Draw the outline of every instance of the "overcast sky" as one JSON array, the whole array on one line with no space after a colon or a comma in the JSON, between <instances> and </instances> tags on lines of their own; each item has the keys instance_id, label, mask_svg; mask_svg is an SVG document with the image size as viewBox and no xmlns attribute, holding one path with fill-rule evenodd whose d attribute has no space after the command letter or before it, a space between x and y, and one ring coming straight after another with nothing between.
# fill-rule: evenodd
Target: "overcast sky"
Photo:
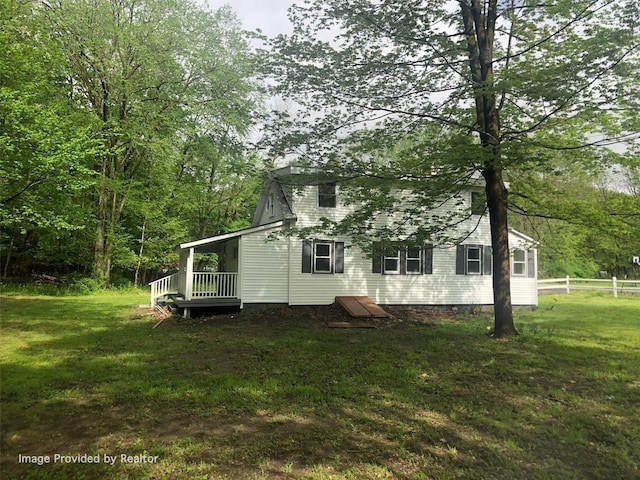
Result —
<instances>
[{"instance_id":1,"label":"overcast sky","mask_svg":"<svg viewBox=\"0 0 640 480\"><path fill-rule=\"evenodd\" d=\"M204 3L208 4L211 9L216 9L225 4L230 5L243 24L243 27L247 30L261 29L264 34L268 36L274 36L280 33L289 33L291 29L287 16L287 10L289 6L296 2L293 0L204 0Z\"/></svg>"}]
</instances>

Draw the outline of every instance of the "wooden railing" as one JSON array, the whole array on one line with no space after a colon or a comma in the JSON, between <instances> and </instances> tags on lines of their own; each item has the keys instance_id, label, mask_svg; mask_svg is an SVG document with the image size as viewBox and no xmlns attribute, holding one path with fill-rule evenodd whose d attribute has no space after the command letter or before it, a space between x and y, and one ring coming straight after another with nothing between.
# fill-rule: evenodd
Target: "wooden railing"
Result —
<instances>
[{"instance_id":1,"label":"wooden railing","mask_svg":"<svg viewBox=\"0 0 640 480\"><path fill-rule=\"evenodd\" d=\"M237 298L237 284L238 272L194 272L192 278L193 278L191 294L191 298L203 298L207 297L230 298ZM173 274L150 283L151 290L150 297L150 305L154 306L159 298L169 293L178 293L178 274Z\"/></svg>"},{"instance_id":2,"label":"wooden railing","mask_svg":"<svg viewBox=\"0 0 640 480\"><path fill-rule=\"evenodd\" d=\"M608 279L593 279L571 278L567 275L565 278L543 279L538 280L538 291L557 289L562 289L568 294L573 290L598 290L611 291L615 298L619 292L640 293L640 280L620 280L615 277Z\"/></svg>"},{"instance_id":3,"label":"wooden railing","mask_svg":"<svg viewBox=\"0 0 640 480\"><path fill-rule=\"evenodd\" d=\"M233 298L237 297L237 282L238 272L217 272L213 273L205 272L194 272L193 277L192 298L210 297L229 298Z\"/></svg>"},{"instance_id":4,"label":"wooden railing","mask_svg":"<svg viewBox=\"0 0 640 480\"><path fill-rule=\"evenodd\" d=\"M155 281L149 283L151 288L150 299L150 305L153 306L156 304L157 299L169 293L177 292L178 288L178 275L177 273L159 279Z\"/></svg>"}]
</instances>

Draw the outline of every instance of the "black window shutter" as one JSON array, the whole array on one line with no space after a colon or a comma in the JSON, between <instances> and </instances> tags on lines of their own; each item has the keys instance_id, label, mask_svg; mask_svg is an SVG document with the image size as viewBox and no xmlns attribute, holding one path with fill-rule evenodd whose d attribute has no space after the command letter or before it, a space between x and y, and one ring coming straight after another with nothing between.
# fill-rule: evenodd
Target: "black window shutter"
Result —
<instances>
[{"instance_id":1,"label":"black window shutter","mask_svg":"<svg viewBox=\"0 0 640 480\"><path fill-rule=\"evenodd\" d=\"M344 242L335 242L334 247L334 256L335 260L334 273L344 273Z\"/></svg>"},{"instance_id":2,"label":"black window shutter","mask_svg":"<svg viewBox=\"0 0 640 480\"><path fill-rule=\"evenodd\" d=\"M433 274L433 245L429 245L424 248L423 255L423 274Z\"/></svg>"},{"instance_id":3,"label":"black window shutter","mask_svg":"<svg viewBox=\"0 0 640 480\"><path fill-rule=\"evenodd\" d=\"M488 246L482 246L483 256L483 275L492 275L492 247Z\"/></svg>"},{"instance_id":4,"label":"black window shutter","mask_svg":"<svg viewBox=\"0 0 640 480\"><path fill-rule=\"evenodd\" d=\"M372 273L382 273L382 262L381 249L379 244L374 244L373 247L372 271Z\"/></svg>"},{"instance_id":5,"label":"black window shutter","mask_svg":"<svg viewBox=\"0 0 640 480\"><path fill-rule=\"evenodd\" d=\"M313 253L313 242L305 240L303 241L302 256L302 273L312 273Z\"/></svg>"},{"instance_id":6,"label":"black window shutter","mask_svg":"<svg viewBox=\"0 0 640 480\"><path fill-rule=\"evenodd\" d=\"M529 278L533 278L536 276L535 267L535 252L532 250L528 250L530 251L526 251L527 259L527 274Z\"/></svg>"},{"instance_id":7,"label":"black window shutter","mask_svg":"<svg viewBox=\"0 0 640 480\"><path fill-rule=\"evenodd\" d=\"M400 263L399 268L400 274L405 275L406 275L406 264L407 252L406 248L402 248L399 252L399 261Z\"/></svg>"},{"instance_id":8,"label":"black window shutter","mask_svg":"<svg viewBox=\"0 0 640 480\"><path fill-rule=\"evenodd\" d=\"M465 245L457 245L456 250L456 274L465 275Z\"/></svg>"}]
</instances>

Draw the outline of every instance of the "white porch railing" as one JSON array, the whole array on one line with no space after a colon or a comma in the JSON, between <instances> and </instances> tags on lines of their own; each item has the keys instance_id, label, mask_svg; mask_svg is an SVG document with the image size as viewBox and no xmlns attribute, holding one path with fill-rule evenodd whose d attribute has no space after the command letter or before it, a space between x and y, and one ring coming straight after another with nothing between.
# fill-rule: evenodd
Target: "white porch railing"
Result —
<instances>
[{"instance_id":1,"label":"white porch railing","mask_svg":"<svg viewBox=\"0 0 640 480\"><path fill-rule=\"evenodd\" d=\"M210 297L227 298L233 298L237 297L237 282L238 272L217 272L213 273L205 272L194 272L193 277L192 298Z\"/></svg>"},{"instance_id":2,"label":"white porch railing","mask_svg":"<svg viewBox=\"0 0 640 480\"><path fill-rule=\"evenodd\" d=\"M178 291L178 275L177 273L162 278L155 281L149 283L151 288L150 299L150 305L153 306L156 304L157 299L169 293L176 292Z\"/></svg>"}]
</instances>

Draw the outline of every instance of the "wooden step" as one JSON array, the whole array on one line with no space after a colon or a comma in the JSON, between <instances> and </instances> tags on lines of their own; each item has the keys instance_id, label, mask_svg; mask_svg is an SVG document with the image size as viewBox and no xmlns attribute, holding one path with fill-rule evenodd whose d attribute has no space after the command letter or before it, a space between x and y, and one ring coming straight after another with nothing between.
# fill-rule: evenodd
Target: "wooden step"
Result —
<instances>
[{"instance_id":1,"label":"wooden step","mask_svg":"<svg viewBox=\"0 0 640 480\"><path fill-rule=\"evenodd\" d=\"M368 296L337 296L335 299L335 303L344 309L351 317L358 318L388 318L391 316L371 300Z\"/></svg>"}]
</instances>

